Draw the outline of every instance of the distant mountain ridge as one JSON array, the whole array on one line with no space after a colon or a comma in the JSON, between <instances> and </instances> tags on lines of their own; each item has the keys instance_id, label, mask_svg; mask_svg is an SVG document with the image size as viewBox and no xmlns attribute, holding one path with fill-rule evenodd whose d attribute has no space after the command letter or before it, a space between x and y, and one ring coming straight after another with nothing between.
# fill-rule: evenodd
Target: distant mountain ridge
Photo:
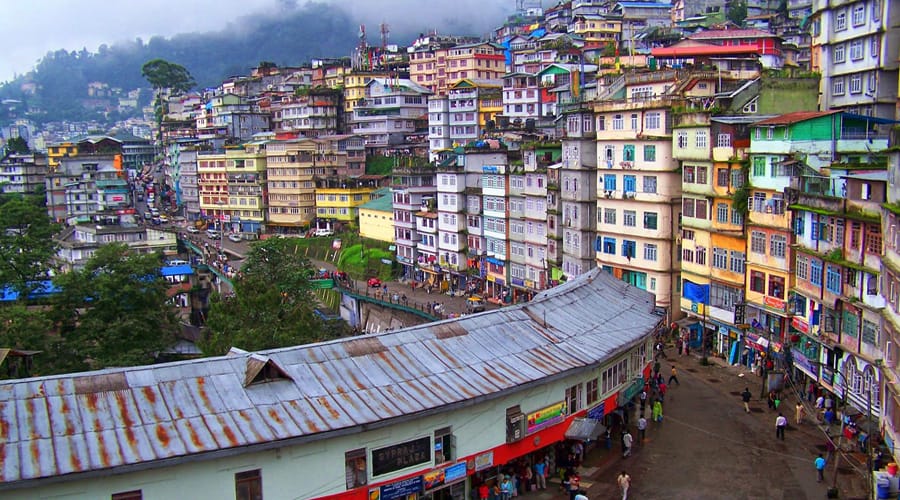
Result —
<instances>
[{"instance_id":1,"label":"distant mountain ridge","mask_svg":"<svg viewBox=\"0 0 900 500\"><path fill-rule=\"evenodd\" d=\"M310 2L272 14L247 16L228 24L222 31L176 35L170 38L154 37L146 42L141 40L100 47L98 52L58 50L47 54L32 71L0 87L0 100L13 99L24 103L15 107L0 106L0 124L24 116L23 111L29 108L42 110L41 114L28 114L28 118L40 123L49 121L102 119L102 112L84 105L88 97L88 83L96 81L108 83L109 87L127 90L150 87L141 75L141 66L150 59L159 58L180 64L189 70L201 88L215 86L228 76L245 75L262 61L270 61L282 66L299 65L312 59L349 56L358 42L359 27L345 10L323 3ZM391 43L407 44L418 33L391 33ZM139 106L149 102L149 92L141 96ZM30 93L22 85L33 82L34 94ZM455 26L443 26L441 30L455 30ZM115 111L109 120L120 118Z\"/></svg>"}]
</instances>

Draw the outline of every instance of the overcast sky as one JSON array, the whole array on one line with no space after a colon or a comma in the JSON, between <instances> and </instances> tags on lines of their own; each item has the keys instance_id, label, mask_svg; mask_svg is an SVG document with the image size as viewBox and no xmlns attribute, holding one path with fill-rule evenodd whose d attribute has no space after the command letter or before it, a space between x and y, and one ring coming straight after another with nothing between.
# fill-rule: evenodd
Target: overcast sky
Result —
<instances>
[{"instance_id":1,"label":"overcast sky","mask_svg":"<svg viewBox=\"0 0 900 500\"><path fill-rule=\"evenodd\" d=\"M243 16L276 12L285 6L306 3L302 0L129 0L119 2L105 0L10 0L0 2L0 39L3 49L0 59L0 82L11 80L14 74L25 74L49 51L58 49L95 51L103 43L110 45L122 40L132 40L139 37L146 41L154 35L171 36L179 33L217 31L229 22ZM440 28L443 20L471 18L472 34L482 34L493 28L493 20L501 19L515 10L515 0L323 0L347 8L359 23L368 24L367 29L375 33L379 23L385 22L398 29L405 27L421 30L423 25L432 28ZM347 37L355 37L357 33L348 33Z\"/></svg>"}]
</instances>

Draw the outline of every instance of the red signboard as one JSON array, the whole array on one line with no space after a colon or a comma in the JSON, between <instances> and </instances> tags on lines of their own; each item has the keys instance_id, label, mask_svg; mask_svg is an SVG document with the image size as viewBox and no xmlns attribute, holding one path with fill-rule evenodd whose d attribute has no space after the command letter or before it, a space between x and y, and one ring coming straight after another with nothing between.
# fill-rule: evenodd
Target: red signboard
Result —
<instances>
[{"instance_id":1,"label":"red signboard","mask_svg":"<svg viewBox=\"0 0 900 500\"><path fill-rule=\"evenodd\" d=\"M800 331L804 333L809 333L809 326L807 322L803 320L799 317L793 317L791 323L793 327Z\"/></svg>"},{"instance_id":2,"label":"red signboard","mask_svg":"<svg viewBox=\"0 0 900 500\"><path fill-rule=\"evenodd\" d=\"M786 307L785 301L780 299L768 296L764 296L764 301L765 305L775 309L781 310L785 310L785 305Z\"/></svg>"}]
</instances>

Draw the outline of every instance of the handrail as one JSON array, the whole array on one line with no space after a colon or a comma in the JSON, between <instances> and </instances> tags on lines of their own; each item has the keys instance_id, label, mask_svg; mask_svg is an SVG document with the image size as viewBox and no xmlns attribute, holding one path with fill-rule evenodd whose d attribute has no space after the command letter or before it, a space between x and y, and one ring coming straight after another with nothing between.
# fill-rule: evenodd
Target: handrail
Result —
<instances>
[{"instance_id":1,"label":"handrail","mask_svg":"<svg viewBox=\"0 0 900 500\"><path fill-rule=\"evenodd\" d=\"M380 293L369 295L370 289L366 287L364 295L356 286L351 287L346 284L336 279L334 289L358 299L381 306L417 315L429 321L437 321L449 317L443 314L436 314L428 312L428 305L408 300L404 302L402 299L394 300L392 296L388 296L387 300L377 297L384 295Z\"/></svg>"}]
</instances>

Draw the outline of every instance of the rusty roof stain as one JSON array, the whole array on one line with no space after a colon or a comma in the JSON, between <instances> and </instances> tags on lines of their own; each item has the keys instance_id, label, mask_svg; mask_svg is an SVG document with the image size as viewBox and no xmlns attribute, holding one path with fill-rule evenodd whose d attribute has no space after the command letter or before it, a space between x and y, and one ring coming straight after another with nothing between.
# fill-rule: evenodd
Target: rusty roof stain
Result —
<instances>
[{"instance_id":1,"label":"rusty roof stain","mask_svg":"<svg viewBox=\"0 0 900 500\"><path fill-rule=\"evenodd\" d=\"M597 270L537 295L530 303L401 330L255 353L235 349L226 356L154 365L0 382L0 487L25 485L29 480L116 468L295 438L313 439L328 431L349 430L386 419L406 417L481 397L498 397L520 386L572 370L590 368L649 335L662 319L653 314L653 296Z\"/></svg>"}]
</instances>

